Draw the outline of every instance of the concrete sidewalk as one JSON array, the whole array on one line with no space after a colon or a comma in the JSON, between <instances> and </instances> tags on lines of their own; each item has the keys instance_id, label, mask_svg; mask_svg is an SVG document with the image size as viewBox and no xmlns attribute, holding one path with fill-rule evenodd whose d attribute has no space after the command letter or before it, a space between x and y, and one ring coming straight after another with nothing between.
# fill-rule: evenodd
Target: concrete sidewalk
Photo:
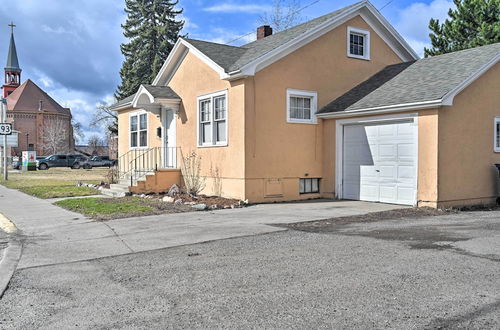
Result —
<instances>
[{"instance_id":1,"label":"concrete sidewalk","mask_svg":"<svg viewBox=\"0 0 500 330\"><path fill-rule=\"evenodd\" d=\"M229 238L261 234L286 230L266 225L267 224L299 222L401 208L402 206L350 201L331 201L257 205L241 209L220 210L209 212L194 212L123 219L104 222L96 222L76 213L68 211L51 204L51 202L32 197L15 190L8 189L0 185L0 212L10 219L26 237L23 254L17 268L22 268L79 261L196 243Z\"/></svg>"}]
</instances>

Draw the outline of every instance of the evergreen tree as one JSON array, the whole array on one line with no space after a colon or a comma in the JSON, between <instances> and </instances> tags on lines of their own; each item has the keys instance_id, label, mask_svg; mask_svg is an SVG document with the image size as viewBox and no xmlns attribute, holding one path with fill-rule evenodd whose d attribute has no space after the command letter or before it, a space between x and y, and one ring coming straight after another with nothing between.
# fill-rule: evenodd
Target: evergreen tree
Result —
<instances>
[{"instance_id":1,"label":"evergreen tree","mask_svg":"<svg viewBox=\"0 0 500 330\"><path fill-rule=\"evenodd\" d=\"M115 97L119 100L135 93L141 84L147 84L152 82L169 54L180 35L179 34L183 27L184 21L176 20L177 15L181 14L183 10L176 10L175 7L179 1L161 0L125 0L127 17L126 22L121 26L124 30L124 36L130 40L121 45L121 51L125 58L120 73L122 82L115 93Z\"/></svg>"},{"instance_id":2,"label":"evergreen tree","mask_svg":"<svg viewBox=\"0 0 500 330\"><path fill-rule=\"evenodd\" d=\"M424 48L425 57L437 55L480 46L500 42L500 0L453 0L456 6L455 10L450 9L448 13L450 19L446 19L441 25L438 19L430 19L429 27L432 32L429 35L431 39L432 47L431 49Z\"/></svg>"}]
</instances>

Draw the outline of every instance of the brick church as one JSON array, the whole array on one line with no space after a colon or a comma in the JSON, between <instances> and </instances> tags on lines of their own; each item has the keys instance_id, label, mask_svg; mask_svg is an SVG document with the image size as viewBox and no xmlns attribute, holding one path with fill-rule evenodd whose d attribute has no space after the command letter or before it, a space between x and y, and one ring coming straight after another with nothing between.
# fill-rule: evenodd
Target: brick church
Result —
<instances>
[{"instance_id":1,"label":"brick church","mask_svg":"<svg viewBox=\"0 0 500 330\"><path fill-rule=\"evenodd\" d=\"M73 152L75 144L71 122L72 116L69 108L65 108L60 105L30 79L21 84L21 74L13 32L14 25L11 23L11 32L7 63L5 70L5 83L2 88L3 97L7 99L7 118L13 125L13 129L18 132L18 146L11 149L12 155L20 155L23 150L35 150L39 156L57 153Z\"/></svg>"}]
</instances>

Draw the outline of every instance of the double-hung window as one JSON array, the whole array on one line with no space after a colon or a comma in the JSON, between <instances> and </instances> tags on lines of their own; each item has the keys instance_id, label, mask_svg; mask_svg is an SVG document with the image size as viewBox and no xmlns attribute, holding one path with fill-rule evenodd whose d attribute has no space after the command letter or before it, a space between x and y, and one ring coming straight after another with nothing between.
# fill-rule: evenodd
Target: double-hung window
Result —
<instances>
[{"instance_id":1,"label":"double-hung window","mask_svg":"<svg viewBox=\"0 0 500 330\"><path fill-rule=\"evenodd\" d=\"M198 146L222 146L227 145L227 91L224 91L200 97L198 97L198 119L199 123L198 128Z\"/></svg>"},{"instance_id":2,"label":"double-hung window","mask_svg":"<svg viewBox=\"0 0 500 330\"><path fill-rule=\"evenodd\" d=\"M500 152L500 117L495 117L494 124L494 151L496 152Z\"/></svg>"},{"instance_id":3,"label":"double-hung window","mask_svg":"<svg viewBox=\"0 0 500 330\"><path fill-rule=\"evenodd\" d=\"M317 98L317 94L316 92L287 89L287 121L293 123L316 123L316 118Z\"/></svg>"},{"instance_id":4,"label":"double-hung window","mask_svg":"<svg viewBox=\"0 0 500 330\"><path fill-rule=\"evenodd\" d=\"M360 29L352 27L348 27L347 32L347 56L350 57L368 60L370 59L370 32L367 30Z\"/></svg>"},{"instance_id":5,"label":"double-hung window","mask_svg":"<svg viewBox=\"0 0 500 330\"><path fill-rule=\"evenodd\" d=\"M135 113L130 115L130 148L142 148L147 147L148 132L147 117L147 113Z\"/></svg>"}]
</instances>

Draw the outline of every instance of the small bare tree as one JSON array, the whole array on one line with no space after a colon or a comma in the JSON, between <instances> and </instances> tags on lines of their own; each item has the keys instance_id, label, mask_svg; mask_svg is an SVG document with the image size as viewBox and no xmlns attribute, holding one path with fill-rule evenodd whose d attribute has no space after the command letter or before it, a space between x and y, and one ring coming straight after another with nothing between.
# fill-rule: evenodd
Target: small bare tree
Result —
<instances>
[{"instance_id":1,"label":"small bare tree","mask_svg":"<svg viewBox=\"0 0 500 330\"><path fill-rule=\"evenodd\" d=\"M104 104L98 104L97 108L90 126L100 126L106 128L110 134L117 135L118 133L118 119L116 111L111 110L109 106Z\"/></svg>"},{"instance_id":2,"label":"small bare tree","mask_svg":"<svg viewBox=\"0 0 500 330\"><path fill-rule=\"evenodd\" d=\"M273 0L273 10L269 13L265 13L259 17L259 22L263 25L269 25L273 28L274 32L279 32L285 30L298 24L303 20L300 14L300 0Z\"/></svg>"},{"instance_id":3,"label":"small bare tree","mask_svg":"<svg viewBox=\"0 0 500 330\"><path fill-rule=\"evenodd\" d=\"M213 182L213 194L216 196L222 196L222 180L219 167L216 166L214 169L213 166L211 166L210 171L210 175L212 176Z\"/></svg>"},{"instance_id":4,"label":"small bare tree","mask_svg":"<svg viewBox=\"0 0 500 330\"><path fill-rule=\"evenodd\" d=\"M67 153L69 146L69 121L59 118L50 118L44 124L42 133L43 145L43 153L48 154Z\"/></svg>"},{"instance_id":5,"label":"small bare tree","mask_svg":"<svg viewBox=\"0 0 500 330\"><path fill-rule=\"evenodd\" d=\"M184 156L181 149L182 165L182 173L187 193L193 196L198 195L205 187L205 178L201 176L201 157L197 155L195 151L192 152L186 156Z\"/></svg>"},{"instance_id":6,"label":"small bare tree","mask_svg":"<svg viewBox=\"0 0 500 330\"><path fill-rule=\"evenodd\" d=\"M105 144L104 140L100 137L99 136L94 134L88 138L88 144L89 150L88 148L88 153L95 156L101 154L104 148Z\"/></svg>"}]
</instances>

